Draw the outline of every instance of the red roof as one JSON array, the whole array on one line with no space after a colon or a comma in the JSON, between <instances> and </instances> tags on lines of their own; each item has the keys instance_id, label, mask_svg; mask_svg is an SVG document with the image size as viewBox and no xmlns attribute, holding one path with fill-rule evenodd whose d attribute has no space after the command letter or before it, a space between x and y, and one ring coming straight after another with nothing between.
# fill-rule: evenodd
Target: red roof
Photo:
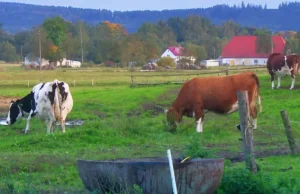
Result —
<instances>
[{"instance_id":1,"label":"red roof","mask_svg":"<svg viewBox=\"0 0 300 194\"><path fill-rule=\"evenodd\" d=\"M169 50L176 56L180 56L184 48L182 47L176 47L172 46L174 47L168 47Z\"/></svg>"},{"instance_id":2,"label":"red roof","mask_svg":"<svg viewBox=\"0 0 300 194\"><path fill-rule=\"evenodd\" d=\"M232 38L232 39L223 49L221 57L224 58L267 58L270 53L266 54L256 53L256 41L257 37L255 36L236 36ZM277 35L272 37L273 41L273 52L284 53L285 47L285 40L280 36Z\"/></svg>"}]
</instances>

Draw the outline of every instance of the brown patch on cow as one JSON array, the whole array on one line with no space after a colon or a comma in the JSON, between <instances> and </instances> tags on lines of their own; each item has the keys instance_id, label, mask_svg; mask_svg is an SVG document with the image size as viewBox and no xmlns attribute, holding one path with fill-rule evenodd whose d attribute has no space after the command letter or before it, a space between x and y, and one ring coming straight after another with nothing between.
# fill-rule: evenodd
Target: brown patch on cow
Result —
<instances>
[{"instance_id":1,"label":"brown patch on cow","mask_svg":"<svg viewBox=\"0 0 300 194\"><path fill-rule=\"evenodd\" d=\"M2 96L0 96L0 114L3 113L5 113L5 115L8 111L11 101L15 101L21 97Z\"/></svg>"}]
</instances>

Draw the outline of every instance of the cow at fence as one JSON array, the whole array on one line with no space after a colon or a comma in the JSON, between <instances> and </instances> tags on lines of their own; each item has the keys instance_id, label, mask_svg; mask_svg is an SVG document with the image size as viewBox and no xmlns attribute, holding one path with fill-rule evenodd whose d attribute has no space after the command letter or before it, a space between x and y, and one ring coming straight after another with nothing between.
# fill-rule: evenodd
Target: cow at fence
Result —
<instances>
[{"instance_id":1,"label":"cow at fence","mask_svg":"<svg viewBox=\"0 0 300 194\"><path fill-rule=\"evenodd\" d=\"M296 75L298 72L299 68L300 56L295 54L289 55L285 55L278 53L273 53L269 55L267 62L267 68L271 78L271 85L273 90L275 86L274 81L275 74L276 75L278 79L277 88L280 88L281 77L288 75L292 77L292 81L290 89L293 89L295 84Z\"/></svg>"},{"instance_id":2,"label":"cow at fence","mask_svg":"<svg viewBox=\"0 0 300 194\"><path fill-rule=\"evenodd\" d=\"M204 111L211 111L220 114L229 114L238 110L238 106L237 91L247 91L249 106L249 112L252 119L252 123L255 130L257 127L257 113L256 102L257 100L259 109L261 112L261 102L259 92L259 80L256 74L252 72L245 72L228 76L218 76L195 78L188 81L183 85L176 99L169 109L165 110L165 116L168 126L174 130L181 121L183 116L195 118L197 124L196 131L201 133L203 130Z\"/></svg>"},{"instance_id":3,"label":"cow at fence","mask_svg":"<svg viewBox=\"0 0 300 194\"><path fill-rule=\"evenodd\" d=\"M29 94L22 98L11 102L7 118L7 124L11 125L15 123L18 119L25 116L25 113L28 114L26 127L24 132L27 133L30 127L30 122L31 118L35 116L41 119L46 121L48 135L55 127L57 121L61 123L63 133L65 133L65 122L67 115L71 112L73 105L73 99L68 84L64 82L57 80L51 81L53 82L40 83L34 86Z\"/></svg>"}]
</instances>

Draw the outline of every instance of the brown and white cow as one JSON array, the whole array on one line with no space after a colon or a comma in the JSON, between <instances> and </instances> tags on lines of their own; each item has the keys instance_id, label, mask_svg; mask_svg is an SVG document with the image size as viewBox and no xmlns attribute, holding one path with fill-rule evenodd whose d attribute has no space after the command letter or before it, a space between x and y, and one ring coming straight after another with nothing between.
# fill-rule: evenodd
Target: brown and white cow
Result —
<instances>
[{"instance_id":1,"label":"brown and white cow","mask_svg":"<svg viewBox=\"0 0 300 194\"><path fill-rule=\"evenodd\" d=\"M228 76L206 77L194 78L184 83L176 99L168 110L165 110L165 115L168 126L176 129L177 125L181 122L183 116L195 118L197 124L196 131L201 133L203 130L203 120L205 111L211 111L220 114L229 114L238 110L238 106L237 91L247 91L248 95L250 116L255 130L257 127L257 114L256 101L257 99L260 112L262 111L261 102L259 92L259 80L256 74L252 72L244 72Z\"/></svg>"},{"instance_id":2,"label":"brown and white cow","mask_svg":"<svg viewBox=\"0 0 300 194\"><path fill-rule=\"evenodd\" d=\"M298 65L300 61L300 56L295 54L289 55L284 55L280 53L273 53L269 55L267 62L267 68L271 77L271 81L272 89L275 87L274 80L276 74L278 79L277 88L280 88L281 77L288 75L292 77L292 81L290 89L293 89L295 84L296 74L297 74L299 69Z\"/></svg>"}]
</instances>

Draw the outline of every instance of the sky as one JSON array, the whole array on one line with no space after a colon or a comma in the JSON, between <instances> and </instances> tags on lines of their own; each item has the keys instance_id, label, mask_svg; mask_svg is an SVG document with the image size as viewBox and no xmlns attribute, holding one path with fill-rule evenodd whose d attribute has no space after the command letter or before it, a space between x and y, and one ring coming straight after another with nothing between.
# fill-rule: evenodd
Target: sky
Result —
<instances>
[{"instance_id":1,"label":"sky","mask_svg":"<svg viewBox=\"0 0 300 194\"><path fill-rule=\"evenodd\" d=\"M204 8L212 6L218 4L240 5L242 1L240 0L47 0L49 1L43 0L3 0L6 2L14 2L34 4L43 5L68 6L76 7L81 8L106 9L113 11L120 11L143 10L153 10L176 9L199 8ZM248 3L258 5L263 5L267 4L267 8L277 8L281 2L294 2L297 0L244 0L245 5Z\"/></svg>"}]
</instances>

